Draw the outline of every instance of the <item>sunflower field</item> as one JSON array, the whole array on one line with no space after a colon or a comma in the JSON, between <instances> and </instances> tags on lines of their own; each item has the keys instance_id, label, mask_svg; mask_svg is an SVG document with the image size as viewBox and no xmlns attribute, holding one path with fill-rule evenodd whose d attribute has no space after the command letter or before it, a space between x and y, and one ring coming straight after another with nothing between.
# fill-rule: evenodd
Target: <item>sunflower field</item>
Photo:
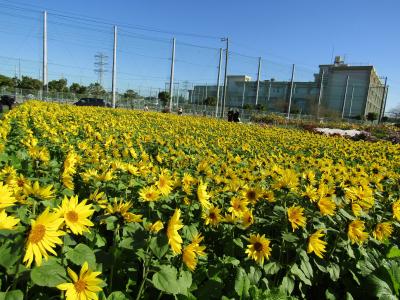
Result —
<instances>
[{"instance_id":1,"label":"sunflower field","mask_svg":"<svg viewBox=\"0 0 400 300\"><path fill-rule=\"evenodd\" d=\"M400 292L400 146L384 141L372 143L318 135L296 129L231 123L204 117L194 117L117 109L72 106L30 101L5 114L0 123L0 299L14 300L31 299L110 299L398 299Z\"/></svg>"}]
</instances>

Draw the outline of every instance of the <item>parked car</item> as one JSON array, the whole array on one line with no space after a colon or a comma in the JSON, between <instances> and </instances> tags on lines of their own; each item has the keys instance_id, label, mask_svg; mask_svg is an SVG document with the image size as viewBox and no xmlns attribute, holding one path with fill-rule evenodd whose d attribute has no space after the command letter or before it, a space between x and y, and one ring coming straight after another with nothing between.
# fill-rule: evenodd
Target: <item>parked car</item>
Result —
<instances>
[{"instance_id":1,"label":"parked car","mask_svg":"<svg viewBox=\"0 0 400 300\"><path fill-rule=\"evenodd\" d=\"M14 96L6 95L2 95L0 98L0 112L3 112L3 106L8 106L9 110L11 110L15 104L15 98Z\"/></svg>"},{"instance_id":2,"label":"parked car","mask_svg":"<svg viewBox=\"0 0 400 300\"><path fill-rule=\"evenodd\" d=\"M74 105L81 106L95 106L106 107L110 107L112 106L103 99L93 98L81 98L80 100L75 103L74 104Z\"/></svg>"}]
</instances>

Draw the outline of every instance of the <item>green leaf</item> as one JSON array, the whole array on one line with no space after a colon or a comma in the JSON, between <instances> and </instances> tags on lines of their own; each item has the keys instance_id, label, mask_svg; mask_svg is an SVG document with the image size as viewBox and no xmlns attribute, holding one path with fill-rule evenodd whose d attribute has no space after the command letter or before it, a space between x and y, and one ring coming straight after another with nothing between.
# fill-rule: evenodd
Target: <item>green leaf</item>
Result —
<instances>
[{"instance_id":1,"label":"green leaf","mask_svg":"<svg viewBox=\"0 0 400 300\"><path fill-rule=\"evenodd\" d=\"M248 277L251 285L257 285L262 276L261 270L252 266L250 268L250 272L248 273Z\"/></svg>"},{"instance_id":2,"label":"green leaf","mask_svg":"<svg viewBox=\"0 0 400 300\"><path fill-rule=\"evenodd\" d=\"M276 262L270 262L264 266L264 270L266 273L267 274L272 275L277 273L281 268L280 264Z\"/></svg>"},{"instance_id":3,"label":"green leaf","mask_svg":"<svg viewBox=\"0 0 400 300\"><path fill-rule=\"evenodd\" d=\"M367 276L373 272L376 268L374 266L369 260L363 259L364 260L359 260L356 265L359 270L360 270L360 274L363 276Z\"/></svg>"},{"instance_id":4,"label":"green leaf","mask_svg":"<svg viewBox=\"0 0 400 300\"><path fill-rule=\"evenodd\" d=\"M313 277L313 270L311 265L308 260L306 260L302 259L301 261L300 268L306 276L307 278L312 279Z\"/></svg>"},{"instance_id":5,"label":"green leaf","mask_svg":"<svg viewBox=\"0 0 400 300\"><path fill-rule=\"evenodd\" d=\"M184 237L188 240L192 240L198 233L198 231L195 225L194 224L190 225L191 226L185 225L182 229L182 233Z\"/></svg>"},{"instance_id":6,"label":"green leaf","mask_svg":"<svg viewBox=\"0 0 400 300\"><path fill-rule=\"evenodd\" d=\"M149 246L151 250L156 257L160 259L167 253L169 248L167 236L164 234L160 234L156 236L158 237L153 237L150 242Z\"/></svg>"},{"instance_id":7,"label":"green leaf","mask_svg":"<svg viewBox=\"0 0 400 300\"><path fill-rule=\"evenodd\" d=\"M160 270L153 275L152 280L154 287L164 292L171 294L187 294L188 290L192 283L192 277L190 272L185 271L180 273L179 280L177 277L177 271L174 267L167 265L160 266Z\"/></svg>"},{"instance_id":8,"label":"green leaf","mask_svg":"<svg viewBox=\"0 0 400 300\"><path fill-rule=\"evenodd\" d=\"M107 298L107 300L129 300L129 299L123 292L119 291L115 291L111 293Z\"/></svg>"},{"instance_id":9,"label":"green leaf","mask_svg":"<svg viewBox=\"0 0 400 300\"><path fill-rule=\"evenodd\" d=\"M67 280L66 272L63 266L62 266L54 260L50 260L42 265L43 266L33 268L30 274L31 279L33 283L39 286L55 287L59 284L66 282Z\"/></svg>"},{"instance_id":10,"label":"green leaf","mask_svg":"<svg viewBox=\"0 0 400 300\"><path fill-rule=\"evenodd\" d=\"M332 281L337 281L339 278L340 272L340 268L337 264L333 263L331 263L327 268L327 270L329 274Z\"/></svg>"},{"instance_id":11,"label":"green leaf","mask_svg":"<svg viewBox=\"0 0 400 300\"><path fill-rule=\"evenodd\" d=\"M95 269L96 267L96 258L94 253L92 249L86 245L84 244L78 244L75 248L68 251L65 256L69 260L73 263L77 265L82 266L85 261L87 261L91 269Z\"/></svg>"},{"instance_id":12,"label":"green leaf","mask_svg":"<svg viewBox=\"0 0 400 300\"><path fill-rule=\"evenodd\" d=\"M386 256L388 258L399 258L400 256L400 249L396 246L392 246Z\"/></svg>"},{"instance_id":13,"label":"green leaf","mask_svg":"<svg viewBox=\"0 0 400 300\"><path fill-rule=\"evenodd\" d=\"M237 268L237 271L235 281L235 285L234 287L237 294L241 297L249 297L250 280L247 275L243 268Z\"/></svg>"},{"instance_id":14,"label":"green leaf","mask_svg":"<svg viewBox=\"0 0 400 300\"><path fill-rule=\"evenodd\" d=\"M288 242L292 243L298 240L298 237L293 234L294 233L283 232L282 235L283 240L287 241Z\"/></svg>"},{"instance_id":15,"label":"green leaf","mask_svg":"<svg viewBox=\"0 0 400 300\"><path fill-rule=\"evenodd\" d=\"M23 292L20 290L11 290L13 291L4 292L0 292L0 300L23 300L24 296Z\"/></svg>"},{"instance_id":16,"label":"green leaf","mask_svg":"<svg viewBox=\"0 0 400 300\"><path fill-rule=\"evenodd\" d=\"M335 300L337 299L334 293L333 293L328 289L326 289L325 294L325 296L326 300Z\"/></svg>"},{"instance_id":17,"label":"green leaf","mask_svg":"<svg viewBox=\"0 0 400 300\"><path fill-rule=\"evenodd\" d=\"M235 238L237 239L233 239L234 244L236 244L239 248L243 248L244 247L243 242L240 238Z\"/></svg>"},{"instance_id":18,"label":"green leaf","mask_svg":"<svg viewBox=\"0 0 400 300\"><path fill-rule=\"evenodd\" d=\"M20 258L19 255L16 255L14 247L15 246L9 243L4 243L0 248L0 266L2 266L7 269L14 265Z\"/></svg>"},{"instance_id":19,"label":"green leaf","mask_svg":"<svg viewBox=\"0 0 400 300\"><path fill-rule=\"evenodd\" d=\"M389 300L393 299L398 299L387 282L383 280L382 280L375 275L370 275L367 279L368 286L371 290L374 296L378 297L380 299L389 299Z\"/></svg>"},{"instance_id":20,"label":"green leaf","mask_svg":"<svg viewBox=\"0 0 400 300\"><path fill-rule=\"evenodd\" d=\"M283 279L281 284L279 288L280 290L288 295L290 295L292 292L294 288L295 284L295 282L291 277L285 276Z\"/></svg>"},{"instance_id":21,"label":"green leaf","mask_svg":"<svg viewBox=\"0 0 400 300\"><path fill-rule=\"evenodd\" d=\"M310 280L304 273L297 265L298 264L294 264L290 270L292 274L296 276L303 282L307 285L311 286L312 284Z\"/></svg>"},{"instance_id":22,"label":"green leaf","mask_svg":"<svg viewBox=\"0 0 400 300\"><path fill-rule=\"evenodd\" d=\"M355 218L355 217L351 215L346 211L342 208L340 208L339 211L340 214L346 218L350 220L354 220Z\"/></svg>"}]
</instances>

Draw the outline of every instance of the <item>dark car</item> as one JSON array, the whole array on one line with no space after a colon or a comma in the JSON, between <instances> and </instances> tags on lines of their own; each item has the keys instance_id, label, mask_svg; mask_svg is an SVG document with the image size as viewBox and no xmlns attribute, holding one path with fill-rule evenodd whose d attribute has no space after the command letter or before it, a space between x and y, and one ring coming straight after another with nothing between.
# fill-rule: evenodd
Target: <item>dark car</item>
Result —
<instances>
[{"instance_id":1,"label":"dark car","mask_svg":"<svg viewBox=\"0 0 400 300\"><path fill-rule=\"evenodd\" d=\"M14 96L6 95L2 95L0 98L0 112L3 112L3 106L5 105L9 107L9 110L11 110L15 103L15 98Z\"/></svg>"},{"instance_id":2,"label":"dark car","mask_svg":"<svg viewBox=\"0 0 400 300\"><path fill-rule=\"evenodd\" d=\"M110 107L112 106L103 99L93 98L81 98L78 102L74 103L74 105L81 106L95 106L106 107Z\"/></svg>"}]
</instances>

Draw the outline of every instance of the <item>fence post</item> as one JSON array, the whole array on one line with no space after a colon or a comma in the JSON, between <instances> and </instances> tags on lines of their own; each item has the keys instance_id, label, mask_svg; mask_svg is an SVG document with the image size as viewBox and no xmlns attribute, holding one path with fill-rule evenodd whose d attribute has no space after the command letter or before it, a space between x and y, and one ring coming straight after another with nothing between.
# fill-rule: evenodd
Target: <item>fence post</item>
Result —
<instances>
[{"instance_id":1,"label":"fence post","mask_svg":"<svg viewBox=\"0 0 400 300\"><path fill-rule=\"evenodd\" d=\"M174 82L174 72L175 54L175 42L176 44L175 36L172 41L172 50L171 65L170 82L169 87L170 101L169 106L169 110L172 111L173 92Z\"/></svg>"},{"instance_id":2,"label":"fence post","mask_svg":"<svg viewBox=\"0 0 400 300\"><path fill-rule=\"evenodd\" d=\"M292 65L291 83L290 91L289 102L289 103L287 115L287 119L291 118L290 117L290 114L292 98L293 92L294 78L295 68L295 64Z\"/></svg>"},{"instance_id":3,"label":"fence post","mask_svg":"<svg viewBox=\"0 0 400 300\"><path fill-rule=\"evenodd\" d=\"M117 26L114 26L114 38L113 57L112 76L112 108L115 108L116 100L116 62L117 56L116 58L117 44Z\"/></svg>"}]
</instances>

